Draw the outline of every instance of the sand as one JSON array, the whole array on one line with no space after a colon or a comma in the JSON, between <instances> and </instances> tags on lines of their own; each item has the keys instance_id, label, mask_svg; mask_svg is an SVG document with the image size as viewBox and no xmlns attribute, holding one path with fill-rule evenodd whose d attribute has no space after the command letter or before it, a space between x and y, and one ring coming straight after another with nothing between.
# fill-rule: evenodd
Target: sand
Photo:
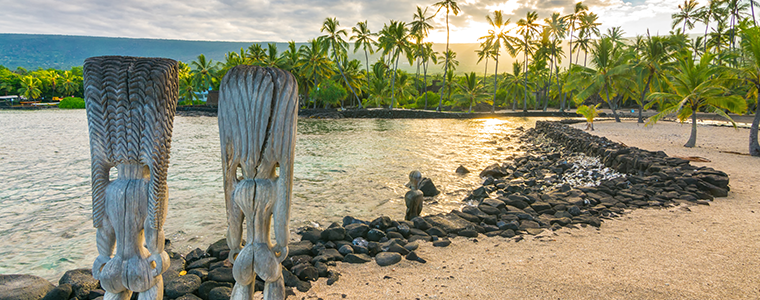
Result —
<instances>
[{"instance_id":1,"label":"sand","mask_svg":"<svg viewBox=\"0 0 760 300\"><path fill-rule=\"evenodd\" d=\"M431 243L423 243L418 251L419 256L427 260L426 264L404 260L393 266L381 267L373 262L364 264L346 264L339 261L334 269L342 274L339 281L329 287L321 277L306 294L297 292L295 299L595 299L760 299L760 256L760 234L757 227L760 222L760 158L719 152L732 151L747 153L748 130L725 127L699 126L697 147L692 149L681 147L688 139L691 125L666 122L646 127L629 120L622 123L598 122L593 133L628 145L650 150L663 150L670 156L700 156L712 162L692 164L709 166L729 174L731 190L727 198L717 198L710 206L695 205L656 209L638 209L612 220L605 220L600 228L563 229L555 232L546 231L538 236L528 236L519 242L499 237L489 238L482 235L476 239L457 237L447 248L434 248Z\"/></svg>"}]
</instances>

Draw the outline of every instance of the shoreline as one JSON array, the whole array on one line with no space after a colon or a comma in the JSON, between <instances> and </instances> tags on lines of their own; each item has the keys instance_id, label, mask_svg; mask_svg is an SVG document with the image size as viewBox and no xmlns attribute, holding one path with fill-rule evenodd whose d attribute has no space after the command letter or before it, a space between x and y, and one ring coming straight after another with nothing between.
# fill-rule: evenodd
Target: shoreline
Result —
<instances>
[{"instance_id":1,"label":"shoreline","mask_svg":"<svg viewBox=\"0 0 760 300\"><path fill-rule=\"evenodd\" d=\"M596 221L594 221L594 225L573 229L563 229L556 231L548 230L548 228L544 228L541 232L531 232L524 228L521 229L524 233L525 238L519 238L489 237L485 237L484 232L479 234L476 232L474 237L466 238L460 236L456 234L452 236L440 237L440 240L449 239L452 241L451 246L444 248L432 247L429 243L423 242L420 245L418 252L418 256L427 260L428 264L422 264L408 260L402 260L402 262L395 264L391 267L380 267L374 263L355 265L344 263L337 263L336 266L331 266L328 268L344 275L339 278L344 278L335 281L333 286L325 286L328 279L322 278L311 283L311 289L302 289L305 291L299 291L295 292L298 299L305 295L307 298L318 295L324 298L331 299L335 296L350 295L354 295L348 298L364 298L366 290L358 294L355 291L359 285L353 286L354 293L346 292L346 278L351 278L349 286L356 283L354 277L358 273L369 272L369 273L362 275L362 278L371 278L376 275L372 272L379 272L385 274L391 273L389 274L394 274L397 268L404 273L404 278L410 276L414 276L414 274L405 274L409 272L418 274L420 270L415 271L415 269L424 268L422 269L428 270L430 266L437 265L436 270L431 272L438 274L439 273L448 273L451 271L442 272L441 270L452 267L446 265L446 261L452 262L452 260L457 261L461 261L463 257L457 258L457 256L461 256L461 254L452 254L450 250L456 249L470 253L470 252L474 253L484 245L487 245L491 247L483 250L487 253L493 251L491 254L500 253L496 250L502 250L510 248L516 245L526 245L536 246L532 243L539 243L546 245L553 244L548 242L556 242L560 239L572 236L584 236L592 238L594 234L600 234L610 222L605 222L601 229L591 229L595 226L598 226ZM657 215L661 214L660 211L667 211L671 213L677 213L684 214L691 206L693 210L703 210L703 206L695 206L679 204L680 205L672 205L668 208L656 209L657 213L653 213L650 215ZM634 210L630 212L618 211L612 212L613 214L618 213L622 216L629 216L626 218L615 218L616 221L611 223L615 224L621 220L636 218L647 218L650 213L646 213L642 216L642 211L654 211L649 209L647 210ZM449 286L455 286L456 282L453 278L444 278L440 276L432 278L421 275L432 281L448 282L448 284L443 284L435 285L435 290L440 290L443 294L443 291L449 292L450 290L443 288ZM398 287L402 287L403 283L396 276L390 275L385 275L385 277L392 277L391 278L383 280L378 279L373 281L371 280L362 284L372 286L374 284L379 284L388 287L384 282L391 282L396 283ZM486 298L492 298L495 294L486 293L482 294L475 293L473 294L453 294L458 296L443 297L446 298L468 298L472 296L479 295ZM477 257L473 257L470 255L466 255L470 260L470 267L483 267L483 264L475 264L472 262L477 262ZM544 294L547 295L558 295L565 296L570 295L561 293L557 294ZM222 254L217 252L215 256L222 259ZM185 257L190 259L190 255L199 250L195 250ZM323 275L336 277L336 275L327 273ZM188 266L195 261L188 259ZM395 296L402 292L403 288L401 290L397 290ZM501 254L495 254L500 258L504 259ZM714 203L722 203L723 199L717 201ZM617 226L613 225L612 228L619 230ZM608 216L599 216L606 220ZM316 240L312 245L320 244ZM547 257L538 257L539 261ZM383 295L394 295L393 293L386 293ZM596 150L600 149L604 150L607 147L601 147ZM599 129L600 125L597 125L597 131L601 131ZM733 193L729 195L729 199L733 197ZM495 284L495 282L487 283L488 285ZM732 184L736 178L732 177ZM517 243L522 240L526 241L522 243ZM307 282L309 280L300 280L303 282ZM453 256L447 257L446 253ZM577 125L574 127L582 127L581 125ZM696 205L696 202L692 202L692 205ZM202 258L203 254L197 254ZM604 122L605 126L610 123ZM428 286L430 284L423 284L424 286ZM551 224L556 225L550 221L548 222ZM304 279L308 279L311 277L301 278ZM497 249L501 245L502 249ZM459 270L464 269L460 266ZM423 277L422 282L426 281ZM615 208L613 206L606 208ZM484 221L482 218L478 221ZM508 257L506 260L511 261ZM628 143L625 144L635 146ZM322 236L321 232L318 236ZM334 250L336 245L333 245ZM656 228L661 230L663 228ZM594 272L589 270L592 274ZM472 212L476 214L478 212ZM587 222L583 224L589 224ZM477 231L481 231L474 228ZM212 250L208 252L214 252ZM531 255L531 261L533 258ZM175 264L178 266L181 264ZM407 296L403 296L405 299ZM375 293L374 289L372 292ZM720 128L715 129L720 130ZM324 245L324 240L322 244ZM466 266L465 264L461 266Z\"/></svg>"}]
</instances>

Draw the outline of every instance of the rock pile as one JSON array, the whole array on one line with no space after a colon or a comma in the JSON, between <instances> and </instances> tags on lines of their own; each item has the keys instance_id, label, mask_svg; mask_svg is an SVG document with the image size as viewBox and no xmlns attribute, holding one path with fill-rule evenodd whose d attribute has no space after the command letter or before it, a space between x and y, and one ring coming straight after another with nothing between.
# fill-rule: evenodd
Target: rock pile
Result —
<instances>
[{"instance_id":1,"label":"rock pile","mask_svg":"<svg viewBox=\"0 0 760 300\"><path fill-rule=\"evenodd\" d=\"M346 216L341 224L335 223L324 229L309 227L300 229L301 241L290 244L288 257L283 261L283 274L286 286L305 292L311 288L311 282L325 276L329 286L339 279L340 274L328 268L338 261L346 263L368 263L373 261L381 266L393 265L405 258L410 261L425 263L415 252L422 242L431 242L434 247L447 247L455 236L474 238L481 234L521 240L524 234L538 234L545 230L556 230L564 227L591 226L600 227L603 219L619 216L628 209L673 206L685 202L708 204L715 197L725 197L729 190L729 179L725 173L711 168L691 166L688 160L669 157L662 151L654 152L626 146L555 122L537 122L536 127L510 138L521 138L524 155L511 158L511 163L491 165L480 173L485 182L466 198L467 206L449 213L417 217L409 221L395 221L385 215L369 222ZM171 252L171 267L163 275L166 299L213 300L229 299L234 280L230 263L226 259L230 250L223 238L204 250L196 249L183 256ZM48 290L45 300L63 299L102 300L103 291L88 269L67 271L56 288L42 283ZM264 282L257 278L255 290L263 290Z\"/></svg>"}]
</instances>

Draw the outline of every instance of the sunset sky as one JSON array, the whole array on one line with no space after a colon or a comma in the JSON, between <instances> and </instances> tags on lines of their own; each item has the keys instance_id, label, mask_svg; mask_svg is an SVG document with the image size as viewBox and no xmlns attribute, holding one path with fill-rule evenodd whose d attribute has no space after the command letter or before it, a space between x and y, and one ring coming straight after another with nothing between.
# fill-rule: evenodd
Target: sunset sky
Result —
<instances>
[{"instance_id":1,"label":"sunset sky","mask_svg":"<svg viewBox=\"0 0 760 300\"><path fill-rule=\"evenodd\" d=\"M410 22L416 6L430 7L429 13L434 14L433 1L375 0L243 0L195 0L179 1L157 0L126 0L120 1L102 0L59 1L47 0L0 0L2 11L0 19L0 33L56 34L114 37L225 41L270 41L283 42L291 40L304 42L319 35L322 22L327 17L337 17L341 26L350 28L360 21L368 20L371 30L375 32L391 19ZM459 16L450 16L452 43L473 43L489 29L484 17L499 8L514 22L525 17L526 11L537 11L540 19L548 18L552 12L569 13L577 0L510 0L505 1L465 0L457 2L462 10ZM670 29L671 15L682 1L668 0L586 0L585 4L600 17L603 33L608 27L621 26L628 37L646 33L647 28L653 34L667 34ZM435 29L427 40L440 43L446 40L444 13L439 13L434 22ZM692 32L703 30L698 27Z\"/></svg>"}]
</instances>

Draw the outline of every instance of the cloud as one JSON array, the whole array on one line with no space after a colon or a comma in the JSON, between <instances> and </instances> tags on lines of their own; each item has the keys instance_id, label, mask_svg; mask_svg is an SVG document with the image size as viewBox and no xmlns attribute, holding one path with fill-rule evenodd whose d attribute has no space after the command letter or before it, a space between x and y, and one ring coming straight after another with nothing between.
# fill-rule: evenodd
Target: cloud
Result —
<instances>
[{"instance_id":1,"label":"cloud","mask_svg":"<svg viewBox=\"0 0 760 300\"><path fill-rule=\"evenodd\" d=\"M307 1L287 0L214 0L210 1L192 0L181 1L159 0L83 0L74 2L46 0L0 0L0 5L4 11L0 26L6 33L31 33L198 40L251 41L305 41L320 35L321 22L328 17L337 17L343 27L350 27L361 21L368 20L371 30L376 32L391 19L410 22L417 5L424 7L432 5L435 1L411 2L400 0L311 0ZM465 0L458 2L462 11L459 16L450 15L451 35L459 34L459 42L473 42L476 38L471 32L482 29L485 23L485 16L495 9L503 9L514 23L529 11L537 11L541 20L556 11L570 12L576 0ZM676 2L663 0L638 0L636 4L619 0L586 0L587 4L599 14L604 26L624 26L627 32L638 31L637 22L655 17L667 18L665 23L670 24L669 14L675 10ZM436 41L445 40L445 12L441 12L433 21L435 29L432 35ZM435 8L431 8L430 13L435 12Z\"/></svg>"}]
</instances>

